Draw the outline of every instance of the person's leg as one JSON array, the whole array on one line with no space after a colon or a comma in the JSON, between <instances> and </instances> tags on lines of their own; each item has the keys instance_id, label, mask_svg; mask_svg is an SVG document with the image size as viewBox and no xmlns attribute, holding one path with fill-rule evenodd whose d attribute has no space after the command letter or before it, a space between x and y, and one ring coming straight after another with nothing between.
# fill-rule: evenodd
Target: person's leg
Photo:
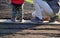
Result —
<instances>
[{"instance_id":1,"label":"person's leg","mask_svg":"<svg viewBox=\"0 0 60 38\"><path fill-rule=\"evenodd\" d=\"M51 17L55 16L52 9L51 8L48 4L47 2L41 0L37 0L34 2L37 2L41 8L42 10L43 8L43 14L44 12L47 16Z\"/></svg>"},{"instance_id":2,"label":"person's leg","mask_svg":"<svg viewBox=\"0 0 60 38\"><path fill-rule=\"evenodd\" d=\"M34 22L39 23L37 22L42 23L43 22L43 18L41 9L38 3L34 3L35 9L36 10L32 13L32 17L34 18L30 19Z\"/></svg>"},{"instance_id":3,"label":"person's leg","mask_svg":"<svg viewBox=\"0 0 60 38\"><path fill-rule=\"evenodd\" d=\"M54 17L54 15L53 11L47 3L41 0L34 0L34 4L36 9L35 15L34 16L38 17L40 19L47 17ZM43 13L46 15L45 17L43 14ZM33 13L32 12L32 14L33 14Z\"/></svg>"},{"instance_id":4,"label":"person's leg","mask_svg":"<svg viewBox=\"0 0 60 38\"><path fill-rule=\"evenodd\" d=\"M21 23L22 22L22 4L18 6L18 19Z\"/></svg>"},{"instance_id":5,"label":"person's leg","mask_svg":"<svg viewBox=\"0 0 60 38\"><path fill-rule=\"evenodd\" d=\"M38 0L38 4L42 7L43 11L43 14L47 15L46 16L47 18L47 16L51 18L52 19L48 22L54 22L56 17L52 9L49 5L47 5L49 4L44 1L40 1L40 3Z\"/></svg>"},{"instance_id":6,"label":"person's leg","mask_svg":"<svg viewBox=\"0 0 60 38\"><path fill-rule=\"evenodd\" d=\"M12 17L11 19L14 23L15 21L15 20L17 12L17 7L13 5L12 8Z\"/></svg>"},{"instance_id":7,"label":"person's leg","mask_svg":"<svg viewBox=\"0 0 60 38\"><path fill-rule=\"evenodd\" d=\"M39 18L39 19L43 19L43 17L41 9L38 3L36 2L35 1L37 0L34 0L35 11L36 10L35 12L35 16Z\"/></svg>"}]
</instances>

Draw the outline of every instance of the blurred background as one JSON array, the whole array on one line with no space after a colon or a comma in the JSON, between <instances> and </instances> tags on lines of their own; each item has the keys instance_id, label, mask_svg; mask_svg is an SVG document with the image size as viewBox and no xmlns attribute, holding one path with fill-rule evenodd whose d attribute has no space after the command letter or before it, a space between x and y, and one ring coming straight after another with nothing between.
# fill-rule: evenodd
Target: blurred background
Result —
<instances>
[{"instance_id":1,"label":"blurred background","mask_svg":"<svg viewBox=\"0 0 60 38\"><path fill-rule=\"evenodd\" d=\"M12 9L11 0L0 0L0 18L11 18L12 13ZM24 16L23 17L27 19L30 19L31 17L31 13L34 11L33 0L25 0L24 9L23 7L23 12ZM27 17L27 15L28 15L28 16Z\"/></svg>"},{"instance_id":2,"label":"blurred background","mask_svg":"<svg viewBox=\"0 0 60 38\"><path fill-rule=\"evenodd\" d=\"M12 9L11 0L0 0L0 18L11 18L12 13ZM34 5L33 0L25 0L25 2L23 10L23 18L26 19L31 19L32 17L31 13L35 10L34 7ZM58 20L60 20L60 12L58 15Z\"/></svg>"}]
</instances>

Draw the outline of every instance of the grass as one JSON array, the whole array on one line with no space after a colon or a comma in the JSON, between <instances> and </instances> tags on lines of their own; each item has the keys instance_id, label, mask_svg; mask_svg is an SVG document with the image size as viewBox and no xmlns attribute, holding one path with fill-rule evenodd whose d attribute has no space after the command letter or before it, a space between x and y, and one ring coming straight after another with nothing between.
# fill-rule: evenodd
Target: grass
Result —
<instances>
[{"instance_id":1,"label":"grass","mask_svg":"<svg viewBox=\"0 0 60 38\"><path fill-rule=\"evenodd\" d=\"M33 0L25 0L25 1L30 3L33 4Z\"/></svg>"}]
</instances>

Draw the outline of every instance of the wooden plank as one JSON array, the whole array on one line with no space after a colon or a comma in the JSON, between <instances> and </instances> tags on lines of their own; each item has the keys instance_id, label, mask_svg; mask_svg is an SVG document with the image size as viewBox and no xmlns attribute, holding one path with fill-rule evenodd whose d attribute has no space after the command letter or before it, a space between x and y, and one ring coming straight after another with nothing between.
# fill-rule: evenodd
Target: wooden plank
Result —
<instances>
[{"instance_id":1,"label":"wooden plank","mask_svg":"<svg viewBox=\"0 0 60 38\"><path fill-rule=\"evenodd\" d=\"M1 38L60 38L59 36L55 35L48 35L46 34L42 35L44 34L38 35L23 35L15 34L11 35L13 34L7 35L6 34L1 36L0 37Z\"/></svg>"},{"instance_id":2,"label":"wooden plank","mask_svg":"<svg viewBox=\"0 0 60 38\"><path fill-rule=\"evenodd\" d=\"M49 23L51 24L47 23L42 23L38 24L27 22L25 23L24 21L23 23L17 22L9 22L11 21L7 22L5 22L9 20L3 20L5 21L0 20L0 29L29 29L33 28L34 29L38 29L45 28L45 29L49 28L50 30L50 28L55 29L60 29L60 24L53 24ZM1 23L1 21L2 21L2 22Z\"/></svg>"},{"instance_id":3,"label":"wooden plank","mask_svg":"<svg viewBox=\"0 0 60 38\"><path fill-rule=\"evenodd\" d=\"M34 24L24 24L16 23L18 24L12 23L13 24L9 23L3 23L1 24L0 22L0 30L2 28L6 29L4 28L10 28L15 29L13 28L19 29L23 29L34 28L51 28L49 27L54 28L60 28L60 25L47 25L41 24L43 25L38 24L40 25Z\"/></svg>"},{"instance_id":4,"label":"wooden plank","mask_svg":"<svg viewBox=\"0 0 60 38\"><path fill-rule=\"evenodd\" d=\"M39 35L41 33L45 33L56 34L60 34L60 31L56 30L27 30L15 29L0 29L0 34L26 34L24 35L29 34L35 34Z\"/></svg>"}]
</instances>

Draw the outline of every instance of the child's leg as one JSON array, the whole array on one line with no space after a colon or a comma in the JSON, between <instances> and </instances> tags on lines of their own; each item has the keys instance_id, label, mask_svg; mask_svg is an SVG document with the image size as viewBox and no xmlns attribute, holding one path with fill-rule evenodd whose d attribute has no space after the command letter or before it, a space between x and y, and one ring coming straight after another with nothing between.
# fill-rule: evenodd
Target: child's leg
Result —
<instances>
[{"instance_id":1,"label":"child's leg","mask_svg":"<svg viewBox=\"0 0 60 38\"><path fill-rule=\"evenodd\" d=\"M12 11L12 21L16 22L15 21L15 20L17 12L17 6L14 6L13 4Z\"/></svg>"},{"instance_id":2,"label":"child's leg","mask_svg":"<svg viewBox=\"0 0 60 38\"><path fill-rule=\"evenodd\" d=\"M22 19L22 5L19 5L18 8L18 14L19 20L21 23Z\"/></svg>"}]
</instances>

